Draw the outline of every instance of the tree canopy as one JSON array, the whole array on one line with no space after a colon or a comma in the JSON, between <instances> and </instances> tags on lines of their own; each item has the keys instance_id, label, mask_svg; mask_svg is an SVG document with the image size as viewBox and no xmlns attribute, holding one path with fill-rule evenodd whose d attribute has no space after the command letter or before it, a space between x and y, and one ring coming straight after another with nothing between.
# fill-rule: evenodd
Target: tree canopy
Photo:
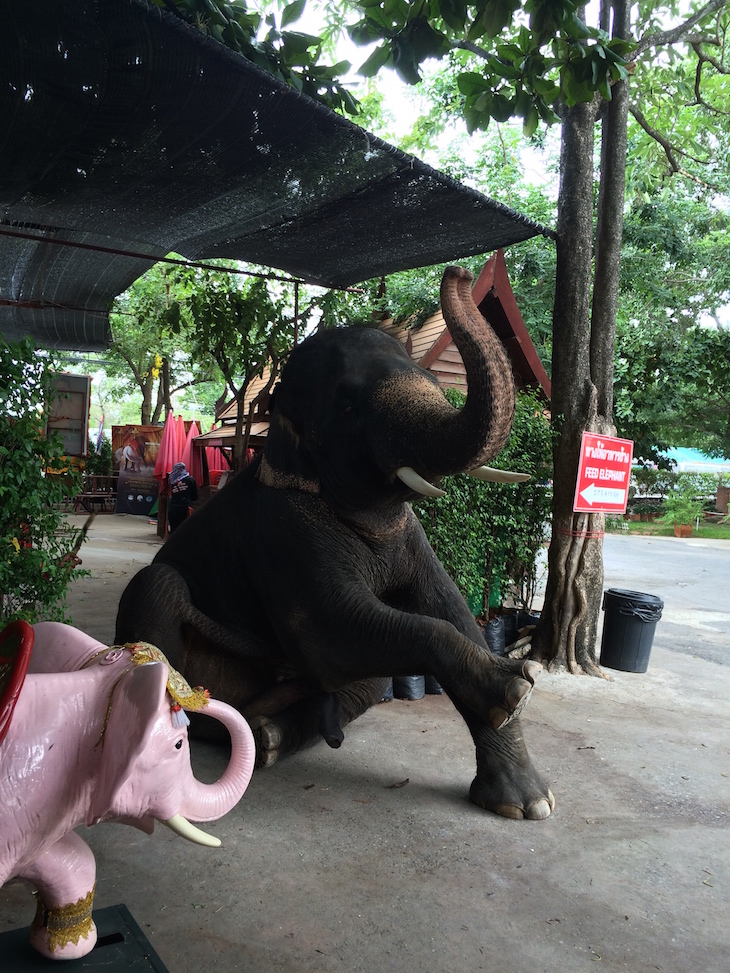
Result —
<instances>
[{"instance_id":1,"label":"tree canopy","mask_svg":"<svg viewBox=\"0 0 730 973\"><path fill-rule=\"evenodd\" d=\"M252 402L248 414L243 411L246 394L254 378L262 378L268 371L267 382L259 395L262 401L273 385L285 356L291 349L300 320L292 312L286 289L278 288L263 276L241 277L223 264L214 268L191 267L177 270L174 275L179 288L166 313L165 321L173 334L188 332L192 357L199 360L209 358L215 362L225 383L219 403L223 403L226 392L238 403L233 466L238 470L245 462L252 416L258 402Z\"/></svg>"},{"instance_id":2,"label":"tree canopy","mask_svg":"<svg viewBox=\"0 0 730 973\"><path fill-rule=\"evenodd\" d=\"M142 425L155 424L172 409L172 395L193 385L215 381L220 377L209 354L200 352L200 347L193 352L191 329L183 327L172 328L169 320L170 306L175 303L178 284L166 264L156 264L115 301L111 317L113 340L106 369L107 375L117 380L117 391L126 394L139 391L142 396L140 421Z\"/></svg>"}]
</instances>

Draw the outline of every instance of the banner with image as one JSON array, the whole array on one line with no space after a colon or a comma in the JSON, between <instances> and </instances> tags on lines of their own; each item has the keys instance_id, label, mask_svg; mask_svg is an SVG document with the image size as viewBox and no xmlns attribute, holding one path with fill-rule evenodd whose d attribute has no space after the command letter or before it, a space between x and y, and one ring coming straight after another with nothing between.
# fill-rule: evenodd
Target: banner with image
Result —
<instances>
[{"instance_id":1,"label":"banner with image","mask_svg":"<svg viewBox=\"0 0 730 973\"><path fill-rule=\"evenodd\" d=\"M159 485L154 476L154 469L164 426L123 425L112 427L112 446L114 461L114 468L119 474L115 512L148 516L158 499Z\"/></svg>"}]
</instances>

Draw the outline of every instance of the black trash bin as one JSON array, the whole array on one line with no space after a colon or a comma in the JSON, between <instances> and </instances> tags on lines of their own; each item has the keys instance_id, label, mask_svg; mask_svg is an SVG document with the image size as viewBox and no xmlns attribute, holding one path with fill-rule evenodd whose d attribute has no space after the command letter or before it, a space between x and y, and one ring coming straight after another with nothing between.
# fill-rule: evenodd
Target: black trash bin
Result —
<instances>
[{"instance_id":1,"label":"black trash bin","mask_svg":"<svg viewBox=\"0 0 730 973\"><path fill-rule=\"evenodd\" d=\"M647 671L656 625L662 614L663 600L651 594L619 589L608 589L604 592L603 609L605 613L600 656L600 665L624 671L641 673Z\"/></svg>"}]
</instances>

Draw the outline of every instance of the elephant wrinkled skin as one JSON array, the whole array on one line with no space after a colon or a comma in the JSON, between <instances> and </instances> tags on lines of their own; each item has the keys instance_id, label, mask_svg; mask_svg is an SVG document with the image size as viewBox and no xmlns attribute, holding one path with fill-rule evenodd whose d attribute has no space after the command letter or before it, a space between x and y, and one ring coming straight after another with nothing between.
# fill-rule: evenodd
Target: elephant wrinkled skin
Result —
<instances>
[{"instance_id":1,"label":"elephant wrinkled skin","mask_svg":"<svg viewBox=\"0 0 730 973\"><path fill-rule=\"evenodd\" d=\"M413 364L398 341L374 328L342 328L315 334L293 350L272 398L272 418L264 454L239 474L166 541L151 565L134 577L121 599L117 622L117 641L143 639L159 646L191 683L209 685L211 692L240 709L256 730L259 763L267 764L323 736L333 747L342 743L342 727L381 698L387 676L431 673L446 690L469 727L476 745L477 773L469 794L476 804L508 817L541 819L549 815L554 803L549 789L533 768L516 717L530 695L540 664L502 659L491 654L467 605L433 553L409 503L442 475L475 470L497 453L509 435L514 409L514 383L503 347L472 301L469 271L447 267L441 286L441 303L447 323L466 365L469 393L462 411L448 404L433 376Z\"/></svg>"}]
</instances>

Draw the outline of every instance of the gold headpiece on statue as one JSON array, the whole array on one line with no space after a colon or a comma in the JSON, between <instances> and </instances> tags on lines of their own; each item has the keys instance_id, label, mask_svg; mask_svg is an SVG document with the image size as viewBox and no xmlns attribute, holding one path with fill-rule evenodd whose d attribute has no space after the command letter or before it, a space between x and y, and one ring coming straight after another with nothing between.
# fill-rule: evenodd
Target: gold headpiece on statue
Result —
<instances>
[{"instance_id":1,"label":"gold headpiece on statue","mask_svg":"<svg viewBox=\"0 0 730 973\"><path fill-rule=\"evenodd\" d=\"M134 642L123 645L132 653L132 661L139 666L151 662L160 662L167 666L168 670L167 691L173 701L172 710L172 718L175 726L186 726L190 723L183 710L201 711L208 704L210 696L208 691L202 687L191 687L181 674L172 667L160 649L146 642Z\"/></svg>"}]
</instances>

